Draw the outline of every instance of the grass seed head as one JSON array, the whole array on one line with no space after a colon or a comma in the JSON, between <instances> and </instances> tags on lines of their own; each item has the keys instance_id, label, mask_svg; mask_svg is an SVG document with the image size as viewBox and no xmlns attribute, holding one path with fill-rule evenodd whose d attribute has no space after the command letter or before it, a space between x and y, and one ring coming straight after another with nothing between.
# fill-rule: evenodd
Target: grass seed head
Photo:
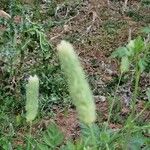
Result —
<instances>
[{"instance_id":1,"label":"grass seed head","mask_svg":"<svg viewBox=\"0 0 150 150\"><path fill-rule=\"evenodd\" d=\"M38 104L39 88L39 80L37 76L36 75L34 76L30 76L28 82L28 84L26 86L26 116L27 122L32 122L35 118L38 112Z\"/></svg>"},{"instance_id":2,"label":"grass seed head","mask_svg":"<svg viewBox=\"0 0 150 150\"><path fill-rule=\"evenodd\" d=\"M57 47L60 60L62 67L62 68L67 79L70 95L77 110L79 117L80 120L85 123L89 124L94 122L96 118L95 105L94 101L93 96L88 83L85 77L84 71L83 70L78 59L78 57L74 50L72 45L68 42L64 41L62 41Z\"/></svg>"}]
</instances>

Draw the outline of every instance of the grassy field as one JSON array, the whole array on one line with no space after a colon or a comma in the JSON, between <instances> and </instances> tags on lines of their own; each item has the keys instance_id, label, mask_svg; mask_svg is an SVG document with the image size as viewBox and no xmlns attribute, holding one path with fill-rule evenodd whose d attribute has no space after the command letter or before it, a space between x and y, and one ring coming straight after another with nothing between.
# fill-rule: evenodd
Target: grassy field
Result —
<instances>
[{"instance_id":1,"label":"grassy field","mask_svg":"<svg viewBox=\"0 0 150 150\"><path fill-rule=\"evenodd\" d=\"M1 0L0 5L0 149L5 150L50 150L136 150L149 150L150 144L150 4L149 0L128 1L110 0L105 1L101 0L67 0L63 1L59 0L46 1L22 0L24 1L14 0L7 1Z\"/></svg>"}]
</instances>

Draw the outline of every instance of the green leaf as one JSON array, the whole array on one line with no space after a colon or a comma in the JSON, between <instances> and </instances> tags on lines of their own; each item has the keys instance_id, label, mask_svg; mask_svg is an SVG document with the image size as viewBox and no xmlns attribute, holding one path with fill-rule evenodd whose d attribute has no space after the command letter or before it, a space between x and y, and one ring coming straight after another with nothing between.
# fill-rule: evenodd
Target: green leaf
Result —
<instances>
[{"instance_id":1,"label":"green leaf","mask_svg":"<svg viewBox=\"0 0 150 150\"><path fill-rule=\"evenodd\" d=\"M141 148L145 143L145 137L142 137L140 134L139 136L133 137L132 138L129 143L129 147L128 145L129 149L134 150L141 150Z\"/></svg>"},{"instance_id":2,"label":"green leaf","mask_svg":"<svg viewBox=\"0 0 150 150\"><path fill-rule=\"evenodd\" d=\"M25 148L26 150L30 150L34 148L32 147L36 146L34 145L35 143L33 139L34 138L32 138L28 136L27 138L26 136L26 144Z\"/></svg>"},{"instance_id":3,"label":"green leaf","mask_svg":"<svg viewBox=\"0 0 150 150\"><path fill-rule=\"evenodd\" d=\"M118 48L113 52L111 56L113 58L117 58L115 57L121 58L127 55L128 53L128 51L126 47L120 47Z\"/></svg>"},{"instance_id":4,"label":"green leaf","mask_svg":"<svg viewBox=\"0 0 150 150\"><path fill-rule=\"evenodd\" d=\"M144 48L144 42L142 38L142 36L141 38L140 36L136 38L134 44L135 44L134 47L134 52L136 53L140 53Z\"/></svg>"},{"instance_id":5,"label":"green leaf","mask_svg":"<svg viewBox=\"0 0 150 150\"><path fill-rule=\"evenodd\" d=\"M138 63L139 67L139 68L141 71L142 73L144 71L147 65L146 61L144 59L140 59Z\"/></svg>"},{"instance_id":6,"label":"green leaf","mask_svg":"<svg viewBox=\"0 0 150 150\"><path fill-rule=\"evenodd\" d=\"M76 150L76 148L74 144L72 142L68 141L67 140L67 144L60 149L63 150Z\"/></svg>"},{"instance_id":7,"label":"green leaf","mask_svg":"<svg viewBox=\"0 0 150 150\"><path fill-rule=\"evenodd\" d=\"M90 145L91 144L92 145L93 144L92 141L92 137L94 134L96 142L98 143L99 141L100 130L98 126L96 124L92 124L92 126L90 127L84 124L81 124L80 127L81 127L82 137L85 144L86 146L86 144ZM92 129L93 134L92 136L91 131Z\"/></svg>"},{"instance_id":8,"label":"green leaf","mask_svg":"<svg viewBox=\"0 0 150 150\"><path fill-rule=\"evenodd\" d=\"M101 142L106 143L108 143L110 140L110 136L109 132L103 131L105 132L101 132L100 137Z\"/></svg>"},{"instance_id":9,"label":"green leaf","mask_svg":"<svg viewBox=\"0 0 150 150\"><path fill-rule=\"evenodd\" d=\"M46 144L52 148L54 148L54 146L51 142L51 139L50 138L46 133L43 137L43 139L45 143Z\"/></svg>"},{"instance_id":10,"label":"green leaf","mask_svg":"<svg viewBox=\"0 0 150 150\"><path fill-rule=\"evenodd\" d=\"M143 31L144 33L149 34L150 32L150 27L145 27L142 29L142 33Z\"/></svg>"},{"instance_id":11,"label":"green leaf","mask_svg":"<svg viewBox=\"0 0 150 150\"><path fill-rule=\"evenodd\" d=\"M51 149L47 147L49 146L43 144L39 144L38 142L37 146L37 150L49 150Z\"/></svg>"},{"instance_id":12,"label":"green leaf","mask_svg":"<svg viewBox=\"0 0 150 150\"><path fill-rule=\"evenodd\" d=\"M126 57L122 57L121 62L121 66L120 67L121 73L124 73L129 71L130 63L128 57L124 56Z\"/></svg>"},{"instance_id":13,"label":"green leaf","mask_svg":"<svg viewBox=\"0 0 150 150\"><path fill-rule=\"evenodd\" d=\"M61 131L59 129L56 124L52 123L51 123L46 132L44 133L43 138L44 143L47 145L51 148L55 148L60 145L63 141L64 136L63 135Z\"/></svg>"},{"instance_id":14,"label":"green leaf","mask_svg":"<svg viewBox=\"0 0 150 150\"><path fill-rule=\"evenodd\" d=\"M66 145L63 146L60 150L88 150L88 148L86 149L86 147L85 147L83 142L80 140L78 141L74 142L76 143L69 141L67 141Z\"/></svg>"},{"instance_id":15,"label":"green leaf","mask_svg":"<svg viewBox=\"0 0 150 150\"><path fill-rule=\"evenodd\" d=\"M9 150L10 149L10 145L11 145L10 141L8 140L11 140L4 136L2 137L0 137L0 148L4 150Z\"/></svg>"}]
</instances>

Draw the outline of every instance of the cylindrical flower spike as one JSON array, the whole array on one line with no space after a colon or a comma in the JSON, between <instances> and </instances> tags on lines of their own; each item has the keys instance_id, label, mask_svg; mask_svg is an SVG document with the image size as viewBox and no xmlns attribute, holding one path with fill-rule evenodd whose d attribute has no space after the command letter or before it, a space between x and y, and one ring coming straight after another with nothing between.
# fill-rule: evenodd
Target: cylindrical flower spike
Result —
<instances>
[{"instance_id":1,"label":"cylindrical flower spike","mask_svg":"<svg viewBox=\"0 0 150 150\"><path fill-rule=\"evenodd\" d=\"M32 122L35 118L38 112L38 104L39 88L39 80L37 76L36 75L32 77L32 76L29 77L28 84L26 86L26 118L27 122Z\"/></svg>"},{"instance_id":2,"label":"cylindrical flower spike","mask_svg":"<svg viewBox=\"0 0 150 150\"><path fill-rule=\"evenodd\" d=\"M70 43L65 41L61 41L61 42L57 47L60 60L62 67L63 70L67 79L69 88L70 95L77 110L79 117L80 120L85 123L89 124L94 122L96 118L95 105L94 101L93 96L88 83L86 79L85 80L85 75L83 70L78 59L78 57Z\"/></svg>"}]
</instances>

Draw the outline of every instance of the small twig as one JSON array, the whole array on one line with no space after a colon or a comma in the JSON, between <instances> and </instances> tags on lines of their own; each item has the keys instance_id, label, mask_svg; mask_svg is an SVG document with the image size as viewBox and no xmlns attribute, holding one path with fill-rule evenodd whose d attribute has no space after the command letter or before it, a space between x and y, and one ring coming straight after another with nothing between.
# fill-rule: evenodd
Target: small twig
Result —
<instances>
[{"instance_id":1,"label":"small twig","mask_svg":"<svg viewBox=\"0 0 150 150\"><path fill-rule=\"evenodd\" d=\"M123 13L124 13L127 7L128 0L125 0L123 7Z\"/></svg>"},{"instance_id":2,"label":"small twig","mask_svg":"<svg viewBox=\"0 0 150 150\"><path fill-rule=\"evenodd\" d=\"M129 28L129 33L128 38L128 42L132 41L131 40L132 34L131 36L132 32L132 30L133 29Z\"/></svg>"},{"instance_id":3,"label":"small twig","mask_svg":"<svg viewBox=\"0 0 150 150\"><path fill-rule=\"evenodd\" d=\"M59 37L63 34L69 31L69 29L68 25L64 25L64 27L63 31L62 31L57 35L51 38L50 40L53 40Z\"/></svg>"},{"instance_id":4,"label":"small twig","mask_svg":"<svg viewBox=\"0 0 150 150\"><path fill-rule=\"evenodd\" d=\"M65 23L66 24L75 18L79 15L79 10L76 15L68 19Z\"/></svg>"},{"instance_id":5,"label":"small twig","mask_svg":"<svg viewBox=\"0 0 150 150\"><path fill-rule=\"evenodd\" d=\"M61 36L64 32L64 29L61 33L51 38L50 41L51 41Z\"/></svg>"},{"instance_id":6,"label":"small twig","mask_svg":"<svg viewBox=\"0 0 150 150\"><path fill-rule=\"evenodd\" d=\"M7 18L5 19L10 19L11 17L9 14L2 10L0 10L0 17Z\"/></svg>"},{"instance_id":7,"label":"small twig","mask_svg":"<svg viewBox=\"0 0 150 150\"><path fill-rule=\"evenodd\" d=\"M92 21L90 26L88 26L86 32L88 33L92 27L95 22L95 21L98 17L97 13L94 11L92 11L93 16ZM99 17L99 19L100 19L100 18Z\"/></svg>"},{"instance_id":8,"label":"small twig","mask_svg":"<svg viewBox=\"0 0 150 150\"><path fill-rule=\"evenodd\" d=\"M107 1L108 8L110 5L110 1L108 0Z\"/></svg>"},{"instance_id":9,"label":"small twig","mask_svg":"<svg viewBox=\"0 0 150 150\"><path fill-rule=\"evenodd\" d=\"M144 111L148 108L149 103L147 103L147 104L135 117L132 121L133 122L142 115Z\"/></svg>"},{"instance_id":10,"label":"small twig","mask_svg":"<svg viewBox=\"0 0 150 150\"><path fill-rule=\"evenodd\" d=\"M145 42L146 43L148 43L150 40L150 34L148 34L146 39Z\"/></svg>"},{"instance_id":11,"label":"small twig","mask_svg":"<svg viewBox=\"0 0 150 150\"><path fill-rule=\"evenodd\" d=\"M65 13L65 17L66 19L69 13L69 10L67 6L66 15Z\"/></svg>"}]
</instances>

